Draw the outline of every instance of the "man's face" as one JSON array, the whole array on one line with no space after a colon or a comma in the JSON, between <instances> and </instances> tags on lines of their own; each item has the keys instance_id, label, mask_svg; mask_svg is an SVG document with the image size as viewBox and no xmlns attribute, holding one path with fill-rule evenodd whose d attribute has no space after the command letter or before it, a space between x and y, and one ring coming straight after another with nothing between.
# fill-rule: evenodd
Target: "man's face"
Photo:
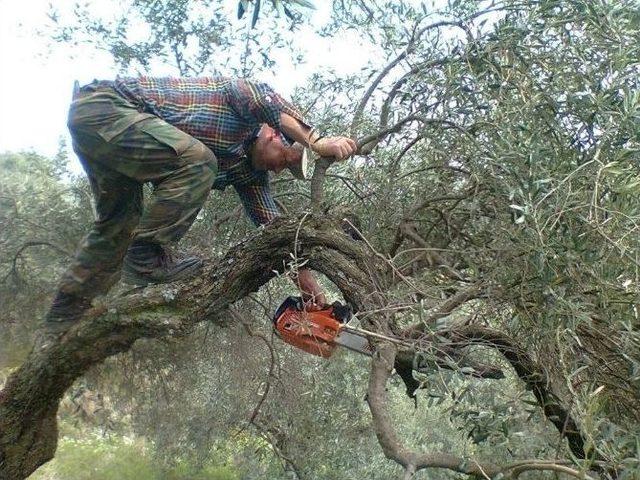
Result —
<instances>
[{"instance_id":1,"label":"man's face","mask_svg":"<svg viewBox=\"0 0 640 480\"><path fill-rule=\"evenodd\" d=\"M284 145L280 136L279 132L264 123L256 140L253 145L251 154L253 167L257 170L266 170L275 172L277 174L288 166L288 148Z\"/></svg>"}]
</instances>

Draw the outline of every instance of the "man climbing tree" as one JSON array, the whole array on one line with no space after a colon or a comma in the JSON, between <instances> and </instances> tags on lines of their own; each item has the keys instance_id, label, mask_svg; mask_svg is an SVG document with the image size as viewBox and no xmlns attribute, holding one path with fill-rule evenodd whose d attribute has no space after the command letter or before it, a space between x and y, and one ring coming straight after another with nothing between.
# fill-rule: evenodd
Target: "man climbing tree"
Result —
<instances>
[{"instance_id":1,"label":"man climbing tree","mask_svg":"<svg viewBox=\"0 0 640 480\"><path fill-rule=\"evenodd\" d=\"M97 217L93 228L83 241L71 265L63 277L45 322L48 332L63 333L80 318L96 295L103 294L118 280L122 265L123 281L136 285L170 282L193 275L203 264L198 257L178 257L170 254L167 245L180 239L189 229L212 188L221 189L233 184L247 214L256 225L267 224L279 214L269 189L268 171L278 174L287 167L297 179L305 179L303 160L306 146L319 155L342 160L355 153L356 143L347 137L322 137L307 124L298 110L265 84L245 80L220 77L188 78L160 78L142 77L93 82L75 92L68 123L74 146L91 184ZM299 271L297 281L305 299L321 305L326 301L313 275L305 269ZM147 209L142 208L142 184L150 181L154 187Z\"/></svg>"}]
</instances>

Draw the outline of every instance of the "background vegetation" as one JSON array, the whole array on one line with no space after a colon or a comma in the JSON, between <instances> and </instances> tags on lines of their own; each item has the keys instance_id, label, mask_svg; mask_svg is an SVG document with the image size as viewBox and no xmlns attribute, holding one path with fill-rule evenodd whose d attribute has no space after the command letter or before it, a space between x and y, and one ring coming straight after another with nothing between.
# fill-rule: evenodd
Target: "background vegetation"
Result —
<instances>
[{"instance_id":1,"label":"background vegetation","mask_svg":"<svg viewBox=\"0 0 640 480\"><path fill-rule=\"evenodd\" d=\"M604 478L640 479L640 342L638 313L639 273L640 10L633 0L506 0L502 2L451 1L441 6L409 1L342 1L334 2L331 20L317 34L330 37L347 31L376 47L378 54L358 75L340 77L330 70L319 71L295 92L294 99L321 130L367 139L358 158L327 171L324 213L355 218L368 244L391 263L403 281L384 293L386 312L396 331L417 323L441 352L453 346L436 334L443 327L475 325L501 332L531 358L564 409L576 420L584 440L585 459L576 458L508 362L490 348L466 345L464 357L501 366L506 378L497 380L471 378L457 355L450 358L455 371L431 365L415 376L420 383L416 401L405 396L405 385L395 376L389 385L389 408L406 444L419 451L444 451L505 464L524 458L568 460L573 470ZM292 287L280 277L234 306L225 324L202 324L187 338L137 342L132 350L93 369L69 391L59 413L62 427L57 458L33 475L37 479L220 479L297 478L302 479L391 478L403 470L382 454L365 399L370 364L366 358L343 352L326 362L293 350L273 338L269 315ZM152 72L157 61L175 66L175 74L260 75L276 67L270 53L283 48L298 60L295 33L314 13L304 2L238 2L247 28L235 32L215 1L166 0L149 2L132 1L113 19L95 18L90 8L77 8L73 18L55 20L51 36L61 42L84 41L109 50L125 73ZM5 377L24 360L61 272L93 217L86 181L67 170L68 150L63 144L56 158L10 152L0 153L0 375ZM220 256L251 231L231 191L214 192L183 247ZM301 215L309 206L309 185L274 179L274 188L288 215ZM416 478L459 478L465 475L444 470L418 471ZM131 41L132 28L143 24L151 33L142 41ZM540 478L546 474L534 470L520 478ZM457 303L460 292L476 292ZM326 281L326 287L335 297L339 292Z\"/></svg>"}]
</instances>

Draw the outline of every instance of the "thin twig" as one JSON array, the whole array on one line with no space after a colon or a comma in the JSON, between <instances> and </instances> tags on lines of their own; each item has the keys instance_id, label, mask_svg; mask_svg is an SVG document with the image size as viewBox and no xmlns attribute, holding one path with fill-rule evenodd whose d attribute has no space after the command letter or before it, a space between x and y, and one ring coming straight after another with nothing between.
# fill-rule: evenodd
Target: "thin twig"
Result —
<instances>
[{"instance_id":1,"label":"thin twig","mask_svg":"<svg viewBox=\"0 0 640 480\"><path fill-rule=\"evenodd\" d=\"M275 352L271 343L265 336L253 330L250 324L243 319L239 314L232 309L228 310L234 318L241 324L250 336L259 338L262 340L269 350L270 356L270 364L265 387L264 392L260 395L260 399L254 408L246 425L241 428L237 433L236 436L238 436L245 430L247 425L254 424L259 412L269 393L271 385L271 378L273 378L275 366L277 362Z\"/></svg>"}]
</instances>

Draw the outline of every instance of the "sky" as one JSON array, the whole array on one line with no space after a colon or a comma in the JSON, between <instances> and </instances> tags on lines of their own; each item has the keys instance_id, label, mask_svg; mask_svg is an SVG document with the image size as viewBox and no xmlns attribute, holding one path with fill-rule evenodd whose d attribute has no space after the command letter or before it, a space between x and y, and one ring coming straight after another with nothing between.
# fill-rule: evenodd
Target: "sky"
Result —
<instances>
[{"instance_id":1,"label":"sky","mask_svg":"<svg viewBox=\"0 0 640 480\"><path fill-rule=\"evenodd\" d=\"M106 54L97 54L81 48L59 47L48 53L47 39L38 36L36 30L44 25L47 20L46 14L49 2L44 0L0 0L0 65L2 69L0 76L0 103L3 113L0 117L0 151L10 151L31 150L50 156L57 152L60 138L66 136L66 117L74 79L88 82L94 77L113 77L115 69ZM73 52L76 58L71 58Z\"/></svg>"},{"instance_id":2,"label":"sky","mask_svg":"<svg viewBox=\"0 0 640 480\"><path fill-rule=\"evenodd\" d=\"M47 14L50 0L0 0L0 109L0 151L33 151L50 157L57 153L60 140L64 139L70 143L66 127L66 118L74 80L78 80L82 86L94 79L113 79L118 72L108 53L96 51L88 47L58 44L52 49L48 48L50 41L37 33L48 21ZM304 79L323 64L335 66L337 72L346 74L359 70L371 55L366 46L357 46L357 39L347 37L335 39L331 41L313 38L307 32L308 45L313 48L313 54L304 55L308 60L303 68L293 69L286 67L278 77L260 79L269 83L282 95L289 96L295 86L303 83ZM316 1L317 11L313 12L312 20L316 25L328 21L330 2ZM58 7L73 6L73 0L57 0L54 4ZM227 0L230 14L234 15L237 0ZM100 4L106 8L113 8L114 1L105 0ZM71 166L75 170L80 167L75 163ZM72 162L78 161L72 155Z\"/></svg>"}]
</instances>

